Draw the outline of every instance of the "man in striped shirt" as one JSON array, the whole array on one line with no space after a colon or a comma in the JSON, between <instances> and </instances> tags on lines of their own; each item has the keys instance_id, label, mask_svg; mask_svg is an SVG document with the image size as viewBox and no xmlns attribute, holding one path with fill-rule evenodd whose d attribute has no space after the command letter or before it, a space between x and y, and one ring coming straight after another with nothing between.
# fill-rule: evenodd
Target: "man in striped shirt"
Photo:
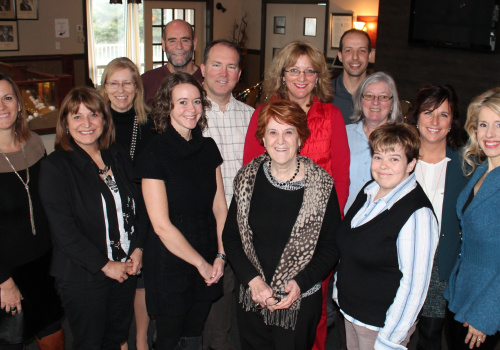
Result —
<instances>
[{"instance_id":1,"label":"man in striped shirt","mask_svg":"<svg viewBox=\"0 0 500 350\"><path fill-rule=\"evenodd\" d=\"M208 125L204 132L204 136L212 137L218 146L224 160L221 167L227 204L230 204L233 193L233 180L238 170L242 167L244 143L248 125L254 109L246 104L238 101L232 96L232 92L241 75L241 55L240 48L233 43L226 40L216 40L205 47L203 63L200 67L204 78L204 88L211 103L211 107L206 110ZM229 331L231 327L231 314L234 286L234 276L229 264L226 264L223 281L224 285L224 296L213 305L205 325L205 330L203 336L203 349L225 350L234 348L229 336Z\"/></svg>"}]
</instances>

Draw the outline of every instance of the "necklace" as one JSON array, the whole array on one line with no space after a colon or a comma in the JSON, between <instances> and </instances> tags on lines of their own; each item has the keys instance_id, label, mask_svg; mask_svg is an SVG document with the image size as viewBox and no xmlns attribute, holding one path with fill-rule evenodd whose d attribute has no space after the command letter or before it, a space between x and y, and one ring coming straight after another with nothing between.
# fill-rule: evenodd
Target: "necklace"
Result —
<instances>
[{"instance_id":1,"label":"necklace","mask_svg":"<svg viewBox=\"0 0 500 350\"><path fill-rule=\"evenodd\" d=\"M0 148L0 151L11 167L17 176L24 186L25 189L28 196L29 207L30 213L30 219L32 231L33 235L36 235L36 231L35 227L33 207L31 197L29 190L29 183L30 179L29 172L28 163L24 147L22 143L21 142L21 147L25 163L26 169L26 182L24 181L20 175L16 170L5 153Z\"/></svg>"},{"instance_id":2,"label":"necklace","mask_svg":"<svg viewBox=\"0 0 500 350\"><path fill-rule=\"evenodd\" d=\"M428 191L424 174L422 168L422 160L420 163L420 170L423 182L424 187L426 194L428 194L429 199L431 199L431 204L433 204L433 205L436 194L437 194L440 181L443 171L446 167L446 163L445 161L441 167L441 168L438 179L436 185L436 186L432 195L432 200L430 196L431 192Z\"/></svg>"},{"instance_id":3,"label":"necklace","mask_svg":"<svg viewBox=\"0 0 500 350\"><path fill-rule=\"evenodd\" d=\"M134 118L134 123L133 127L131 143L130 150L130 156L133 161L134 157L136 145L138 130L138 120L136 115Z\"/></svg>"},{"instance_id":4,"label":"necklace","mask_svg":"<svg viewBox=\"0 0 500 350\"><path fill-rule=\"evenodd\" d=\"M109 171L110 167L109 165L104 165L106 166L102 169L98 169L99 174L102 175L106 174Z\"/></svg>"},{"instance_id":5,"label":"necklace","mask_svg":"<svg viewBox=\"0 0 500 350\"><path fill-rule=\"evenodd\" d=\"M294 180L298 173L300 169L300 161L297 157L297 166L296 170L294 174L290 180L284 182L277 179L271 174L271 160L270 158L268 164L269 170L270 178L274 185L280 186L282 187L290 183Z\"/></svg>"}]
</instances>

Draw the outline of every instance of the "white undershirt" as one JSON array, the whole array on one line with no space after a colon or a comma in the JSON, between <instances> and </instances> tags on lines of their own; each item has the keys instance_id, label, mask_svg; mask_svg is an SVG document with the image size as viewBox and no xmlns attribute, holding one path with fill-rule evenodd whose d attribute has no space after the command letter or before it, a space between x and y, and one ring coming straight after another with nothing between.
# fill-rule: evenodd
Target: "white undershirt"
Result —
<instances>
[{"instance_id":1,"label":"white undershirt","mask_svg":"<svg viewBox=\"0 0 500 350\"><path fill-rule=\"evenodd\" d=\"M441 161L434 164L425 162L421 160L418 160L415 170L416 179L423 189L429 199L430 200L437 218L439 228L441 227L442 211L443 207L445 183L446 176L447 164L450 158L446 157Z\"/></svg>"},{"instance_id":2,"label":"white undershirt","mask_svg":"<svg viewBox=\"0 0 500 350\"><path fill-rule=\"evenodd\" d=\"M122 204L121 197L119 191L116 192L112 190L110 190L113 196L116 209L118 224L120 235L120 240L123 251L128 255L130 246L130 240L128 239L128 235L124 228L124 222L122 208ZM105 221L106 233L107 254L109 259L113 261L112 254L112 250L110 245L109 232L109 224L107 216L106 202L104 196L101 194ZM127 260L127 256L120 261L124 262ZM111 176L114 182L115 180L114 176Z\"/></svg>"}]
</instances>

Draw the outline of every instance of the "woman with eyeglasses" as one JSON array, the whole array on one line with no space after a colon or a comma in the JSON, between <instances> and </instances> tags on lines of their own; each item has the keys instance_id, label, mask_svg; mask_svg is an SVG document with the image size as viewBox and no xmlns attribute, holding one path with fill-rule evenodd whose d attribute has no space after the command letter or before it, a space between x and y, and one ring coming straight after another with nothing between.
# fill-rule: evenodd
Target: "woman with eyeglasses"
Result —
<instances>
[{"instance_id":1,"label":"woman with eyeglasses","mask_svg":"<svg viewBox=\"0 0 500 350\"><path fill-rule=\"evenodd\" d=\"M367 77L361 84L353 95L354 110L351 119L354 122L346 127L349 146L351 154L349 196L345 208L346 213L353 203L360 190L368 181L372 180L372 176L370 171L371 157L368 140L371 133L378 127L386 123L400 122L402 118L400 105L396 85L392 77L388 74L384 72L377 72Z\"/></svg>"},{"instance_id":2,"label":"woman with eyeglasses","mask_svg":"<svg viewBox=\"0 0 500 350\"><path fill-rule=\"evenodd\" d=\"M156 135L153 122L148 116L149 108L144 102L144 93L139 71L134 63L126 57L121 57L112 60L106 67L101 79L100 93L104 100L108 103L115 128L116 142L127 150L134 164L137 158L147 145ZM146 308L144 282L141 274L137 279L137 288L134 303L136 330L136 345L138 350L148 350L147 333L150 319ZM145 230L149 223L148 218L143 216ZM122 346L122 350L127 348Z\"/></svg>"},{"instance_id":3,"label":"woman with eyeglasses","mask_svg":"<svg viewBox=\"0 0 500 350\"><path fill-rule=\"evenodd\" d=\"M305 141L300 150L300 154L310 158L324 169L333 177L339 204L340 211L343 212L349 189L349 164L350 158L345 125L340 110L331 104L333 97L330 74L323 53L309 42L293 41L282 48L274 58L266 79L267 93L273 99L284 99L298 103L307 115L307 123L312 135ZM246 136L243 163L247 164L254 158L264 153L265 149L255 135L257 128L257 120L263 105L253 113ZM326 323L326 297L328 286L328 277L323 287L324 299L324 313L318 327L317 338L314 349L325 349L327 328Z\"/></svg>"},{"instance_id":4,"label":"woman with eyeglasses","mask_svg":"<svg viewBox=\"0 0 500 350\"><path fill-rule=\"evenodd\" d=\"M321 289L322 280L328 275L338 258L334 242L334 232L341 219L333 179L326 171L306 157L297 155L299 148L306 142L310 133L306 114L297 103L282 99L273 99L260 110L256 136L267 150L266 154L257 157L239 171L235 179L234 194L223 233L223 243L239 283L239 305L237 315L242 349L311 349L314 343L317 325L321 317L323 300Z\"/></svg>"}]
</instances>

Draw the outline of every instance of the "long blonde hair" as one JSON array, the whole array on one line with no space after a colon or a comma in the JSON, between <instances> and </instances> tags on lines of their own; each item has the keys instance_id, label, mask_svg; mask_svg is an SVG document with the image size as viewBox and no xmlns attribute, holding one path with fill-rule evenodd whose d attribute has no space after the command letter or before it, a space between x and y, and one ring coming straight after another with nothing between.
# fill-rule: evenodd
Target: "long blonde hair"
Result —
<instances>
[{"instance_id":1,"label":"long blonde hair","mask_svg":"<svg viewBox=\"0 0 500 350\"><path fill-rule=\"evenodd\" d=\"M490 108L492 111L500 116L500 86L489 90L485 92L473 99L468 108L467 115L467 119L465 125L465 129L468 134L469 138L463 150L463 167L464 173L467 177L472 174L477 166L486 160L486 157L484 153L481 149L477 139L478 119L479 113L484 108Z\"/></svg>"},{"instance_id":2,"label":"long blonde hair","mask_svg":"<svg viewBox=\"0 0 500 350\"><path fill-rule=\"evenodd\" d=\"M333 94L331 84L331 76L327 66L323 52L310 43L305 41L294 41L281 48L274 58L268 71L265 83L265 90L268 97L272 96L277 94L280 98L289 100L286 86L283 84L284 70L296 63L300 56L305 55L310 59L313 69L318 72L318 82L311 93L311 102L315 95L322 103L331 102L333 98Z\"/></svg>"},{"instance_id":3,"label":"long blonde hair","mask_svg":"<svg viewBox=\"0 0 500 350\"><path fill-rule=\"evenodd\" d=\"M138 122L140 125L146 124L149 111L149 107L144 102L144 93L142 81L137 67L131 60L126 57L118 57L109 62L104 71L101 80L100 91L101 95L106 103L110 104L109 98L105 90L105 85L109 77L117 71L123 69L129 69L136 86L136 94L134 98L133 106L137 116Z\"/></svg>"}]
</instances>

